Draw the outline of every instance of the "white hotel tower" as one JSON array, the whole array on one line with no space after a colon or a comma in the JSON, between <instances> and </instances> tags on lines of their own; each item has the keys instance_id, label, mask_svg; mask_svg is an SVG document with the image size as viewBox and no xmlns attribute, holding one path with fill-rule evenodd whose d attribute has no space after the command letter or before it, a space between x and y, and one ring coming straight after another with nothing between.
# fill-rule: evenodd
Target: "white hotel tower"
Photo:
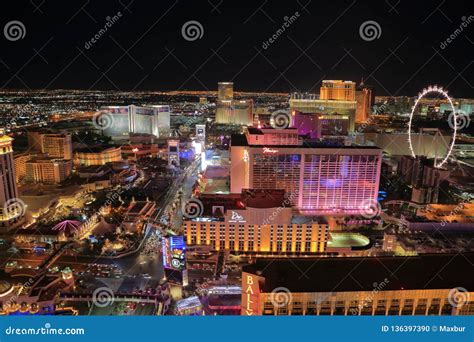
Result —
<instances>
[{"instance_id":1,"label":"white hotel tower","mask_svg":"<svg viewBox=\"0 0 474 342\"><path fill-rule=\"evenodd\" d=\"M3 134L3 132L0 132L0 230L4 231L6 228L10 228L13 226L20 220L24 210L18 201L18 192L15 177L15 169L12 145L13 138Z\"/></svg>"},{"instance_id":2,"label":"white hotel tower","mask_svg":"<svg viewBox=\"0 0 474 342\"><path fill-rule=\"evenodd\" d=\"M159 137L161 133L170 130L170 105L156 105L144 107L132 105L128 106L105 106L100 108L101 116L105 116L104 121L111 123L105 126L105 134L112 136L117 136L128 135L129 133L146 134L151 134Z\"/></svg>"}]
</instances>

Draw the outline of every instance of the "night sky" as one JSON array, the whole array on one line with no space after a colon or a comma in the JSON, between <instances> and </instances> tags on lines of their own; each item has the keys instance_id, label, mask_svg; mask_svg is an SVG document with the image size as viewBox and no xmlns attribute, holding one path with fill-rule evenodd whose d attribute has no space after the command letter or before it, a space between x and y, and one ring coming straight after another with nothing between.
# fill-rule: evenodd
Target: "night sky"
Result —
<instances>
[{"instance_id":1,"label":"night sky","mask_svg":"<svg viewBox=\"0 0 474 342\"><path fill-rule=\"evenodd\" d=\"M444 50L439 46L474 13L471 1L382 1L317 1L313 0L285 1L232 1L228 0L160 1L117 0L105 1L67 1L33 0L3 2L0 23L2 30L0 37L0 82L3 89L51 89L150 90L216 90L218 81L233 81L235 90L276 92L311 91L318 92L321 79L339 79L359 81L363 77L376 88L376 95L415 95L426 85L436 84L446 87L453 97L474 97L474 17ZM6 39L3 27L14 19L20 21L26 29L25 38L12 41ZM183 39L182 25L191 20L199 21L203 28L202 38L193 41ZM374 21L381 27L380 38L369 41L361 39L359 28L365 21ZM119 11L122 16L87 50L85 46L107 23L107 16L114 17ZM296 19L264 50L263 45L292 15Z\"/></svg>"}]
</instances>

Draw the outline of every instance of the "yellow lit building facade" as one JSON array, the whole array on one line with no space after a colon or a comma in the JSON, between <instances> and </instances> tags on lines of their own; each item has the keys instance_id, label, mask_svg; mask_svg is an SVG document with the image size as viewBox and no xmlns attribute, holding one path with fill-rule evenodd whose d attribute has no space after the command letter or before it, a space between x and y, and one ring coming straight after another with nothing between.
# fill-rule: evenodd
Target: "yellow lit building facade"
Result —
<instances>
[{"instance_id":1,"label":"yellow lit building facade","mask_svg":"<svg viewBox=\"0 0 474 342\"><path fill-rule=\"evenodd\" d=\"M73 156L72 149L72 138L71 133L65 133L61 134L42 134L42 153L47 153L49 157L59 158L68 160L72 160Z\"/></svg>"},{"instance_id":2,"label":"yellow lit building facade","mask_svg":"<svg viewBox=\"0 0 474 342\"><path fill-rule=\"evenodd\" d=\"M258 259L252 264L244 266L242 276L242 292L241 315L411 315L474 315L474 279L465 275L473 272L474 253L461 254L440 254L400 257L378 257L376 261L373 257L357 258L330 258Z\"/></svg>"},{"instance_id":3,"label":"yellow lit building facade","mask_svg":"<svg viewBox=\"0 0 474 342\"><path fill-rule=\"evenodd\" d=\"M21 221L25 209L22 202L20 202L16 183L15 170L15 166L13 157L12 138L0 132L0 231L5 228L9 229L15 226Z\"/></svg>"},{"instance_id":4,"label":"yellow lit building facade","mask_svg":"<svg viewBox=\"0 0 474 342\"><path fill-rule=\"evenodd\" d=\"M371 110L372 89L367 87L362 87L356 91L356 100L357 104L356 111L356 122L361 123L366 122L370 116Z\"/></svg>"},{"instance_id":5,"label":"yellow lit building facade","mask_svg":"<svg viewBox=\"0 0 474 342\"><path fill-rule=\"evenodd\" d=\"M218 82L218 100L222 100L220 101L227 100L233 100L233 82Z\"/></svg>"},{"instance_id":6,"label":"yellow lit building facade","mask_svg":"<svg viewBox=\"0 0 474 342\"><path fill-rule=\"evenodd\" d=\"M104 165L110 162L117 162L122 161L121 148L120 146L118 147L114 147L94 149L87 149L81 150L76 152L74 156L74 165L88 166L93 165Z\"/></svg>"},{"instance_id":7,"label":"yellow lit building facade","mask_svg":"<svg viewBox=\"0 0 474 342\"><path fill-rule=\"evenodd\" d=\"M184 221L184 228L188 245L208 245L214 250L227 250L247 254L269 254L286 255L301 254L324 253L329 239L329 228L327 223L307 218L298 221L298 218L292 218L291 208L283 208L268 208L264 209L250 208L243 210L236 209L227 211L223 220L214 220L202 218Z\"/></svg>"},{"instance_id":8,"label":"yellow lit building facade","mask_svg":"<svg viewBox=\"0 0 474 342\"><path fill-rule=\"evenodd\" d=\"M474 302L469 302L459 307L453 307L449 300L450 289L439 289L434 290L381 291L374 294L370 291L335 292L330 294L325 292L311 293L292 293L291 302L286 305L275 303L275 293L261 293L261 305L262 315L397 315L474 315ZM470 292L469 296L474 299L474 292Z\"/></svg>"},{"instance_id":9,"label":"yellow lit building facade","mask_svg":"<svg viewBox=\"0 0 474 342\"><path fill-rule=\"evenodd\" d=\"M67 179L71 175L72 171L72 161L68 160L48 158L38 158L26 162L26 169L25 180L28 182L50 184L60 183Z\"/></svg>"},{"instance_id":10,"label":"yellow lit building facade","mask_svg":"<svg viewBox=\"0 0 474 342\"><path fill-rule=\"evenodd\" d=\"M320 99L323 100L351 101L355 101L356 96L356 86L355 82L350 81L334 80L323 80L320 89Z\"/></svg>"}]
</instances>

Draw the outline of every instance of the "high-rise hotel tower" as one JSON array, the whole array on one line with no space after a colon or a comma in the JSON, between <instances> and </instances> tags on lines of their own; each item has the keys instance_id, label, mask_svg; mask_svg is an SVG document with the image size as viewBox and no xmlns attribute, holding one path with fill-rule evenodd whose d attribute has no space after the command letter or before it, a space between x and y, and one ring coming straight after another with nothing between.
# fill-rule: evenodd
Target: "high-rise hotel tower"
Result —
<instances>
[{"instance_id":1,"label":"high-rise hotel tower","mask_svg":"<svg viewBox=\"0 0 474 342\"><path fill-rule=\"evenodd\" d=\"M13 138L3 134L3 132L0 132L0 229L3 230L10 227L21 218L24 208L19 208L21 207L18 203L18 192L15 177L15 169L12 145Z\"/></svg>"},{"instance_id":2,"label":"high-rise hotel tower","mask_svg":"<svg viewBox=\"0 0 474 342\"><path fill-rule=\"evenodd\" d=\"M330 145L307 141L303 142L297 138L296 129L264 130L249 127L245 135L233 135L231 142L231 174L230 181L231 193L239 193L244 189L284 189L291 197L293 206L301 212L313 215L326 214L356 214L368 209L377 202L382 155L382 150L376 147L360 146L346 146Z\"/></svg>"}]
</instances>

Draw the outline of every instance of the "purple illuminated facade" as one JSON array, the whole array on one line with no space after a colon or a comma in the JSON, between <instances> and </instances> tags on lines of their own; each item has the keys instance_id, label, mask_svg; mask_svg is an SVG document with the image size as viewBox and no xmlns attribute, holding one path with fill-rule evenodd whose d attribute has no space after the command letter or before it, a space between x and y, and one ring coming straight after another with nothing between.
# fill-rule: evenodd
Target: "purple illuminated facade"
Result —
<instances>
[{"instance_id":1,"label":"purple illuminated facade","mask_svg":"<svg viewBox=\"0 0 474 342\"><path fill-rule=\"evenodd\" d=\"M244 189L284 189L291 200L293 206L301 211L310 214L355 214L360 213L362 209L367 209L377 201L382 155L382 150L375 147L333 147L310 145L306 143L300 146L273 146L249 145L245 136L233 136L231 147L231 161L232 165L231 182L231 193L239 193Z\"/></svg>"},{"instance_id":2,"label":"purple illuminated facade","mask_svg":"<svg viewBox=\"0 0 474 342\"><path fill-rule=\"evenodd\" d=\"M305 113L298 111L294 111L293 120L293 126L298 129L298 134L300 135L307 136L312 139L319 138L326 136L347 136L350 130L350 121L348 116L335 114L313 113Z\"/></svg>"},{"instance_id":3,"label":"purple illuminated facade","mask_svg":"<svg viewBox=\"0 0 474 342\"><path fill-rule=\"evenodd\" d=\"M319 124L318 114L310 113L302 113L296 110L293 119L294 121L292 126L298 129L298 134L301 135L308 136L313 139L321 137L320 125Z\"/></svg>"}]
</instances>

